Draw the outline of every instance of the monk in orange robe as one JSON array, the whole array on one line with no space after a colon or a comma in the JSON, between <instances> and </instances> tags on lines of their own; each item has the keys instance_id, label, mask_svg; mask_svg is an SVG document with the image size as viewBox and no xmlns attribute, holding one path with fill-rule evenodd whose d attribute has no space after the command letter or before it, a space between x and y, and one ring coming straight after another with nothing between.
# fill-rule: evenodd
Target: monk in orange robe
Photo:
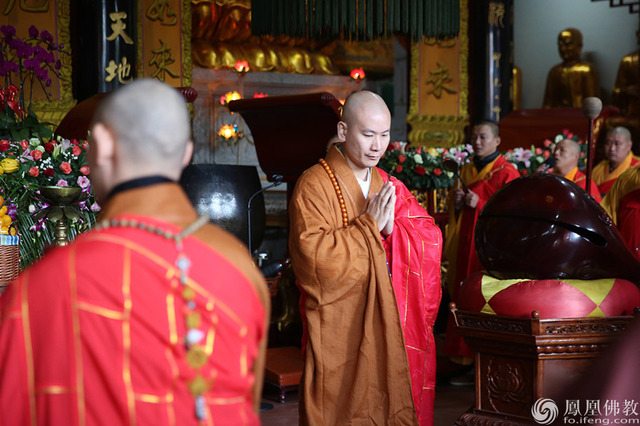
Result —
<instances>
[{"instance_id":1,"label":"monk in orange robe","mask_svg":"<svg viewBox=\"0 0 640 426\"><path fill-rule=\"evenodd\" d=\"M607 132L605 141L604 152L606 159L602 161L593 168L592 175L593 180L598 186L599 191L603 197L611 188L618 177L631 167L635 167L640 165L640 159L631 152L632 144L631 133L627 128L620 126L614 128Z\"/></svg>"},{"instance_id":2,"label":"monk in orange robe","mask_svg":"<svg viewBox=\"0 0 640 426\"><path fill-rule=\"evenodd\" d=\"M135 80L109 96L96 113L89 156L97 199L106 200L98 226L69 245L52 249L36 264L22 273L0 298L0 425L147 425L260 424L257 414L262 384L269 306L267 286L242 243L234 237L199 216L176 181L191 155L189 116L184 100L174 88L155 80Z\"/></svg>"},{"instance_id":3,"label":"monk in orange robe","mask_svg":"<svg viewBox=\"0 0 640 426\"><path fill-rule=\"evenodd\" d=\"M607 212L620 232L628 248L634 255L640 259L640 167L632 167L620 176L613 185L611 189L605 196L601 204Z\"/></svg>"},{"instance_id":4,"label":"monk in orange robe","mask_svg":"<svg viewBox=\"0 0 640 426\"><path fill-rule=\"evenodd\" d=\"M338 136L343 143L340 147L332 146L322 163L308 169L297 182L290 204L290 231L289 246L294 272L302 290L308 337L299 406L301 425L367 424L390 425L432 425L435 382L435 350L433 327L441 296L440 281L441 231L402 183L375 167L388 146L390 130L390 113L381 97L366 90L351 94L345 103L342 120L338 125Z\"/></svg>"},{"instance_id":5,"label":"monk in orange robe","mask_svg":"<svg viewBox=\"0 0 640 426\"><path fill-rule=\"evenodd\" d=\"M578 143L570 139L564 139L558 143L554 149L554 156L556 159L556 163L552 171L555 174L563 177L575 183L581 188L586 190L586 175L577 168L581 150ZM593 179L590 183L590 195L599 203L602 199L598 187Z\"/></svg>"},{"instance_id":6,"label":"monk in orange robe","mask_svg":"<svg viewBox=\"0 0 640 426\"><path fill-rule=\"evenodd\" d=\"M459 181L454 183L448 205L449 219L444 255L448 262L447 281L452 301L457 301L457 290L461 282L472 273L483 269L476 252L474 238L477 217L489 198L501 187L508 182L520 176L516 168L501 155L497 149L501 141L498 127L493 121L483 120L473 126L471 134L471 143L474 150L474 161L461 168L461 177L468 189L467 193ZM454 357L453 361L463 364L470 364L473 353L466 345L453 327L453 322L448 322L445 341L445 351Z\"/></svg>"}]
</instances>

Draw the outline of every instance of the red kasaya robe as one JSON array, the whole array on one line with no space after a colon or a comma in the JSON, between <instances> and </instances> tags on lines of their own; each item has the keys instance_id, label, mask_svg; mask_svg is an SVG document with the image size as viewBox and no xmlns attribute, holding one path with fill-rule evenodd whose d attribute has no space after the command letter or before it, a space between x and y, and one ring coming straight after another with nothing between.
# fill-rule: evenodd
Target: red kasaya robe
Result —
<instances>
[{"instance_id":1,"label":"red kasaya robe","mask_svg":"<svg viewBox=\"0 0 640 426\"><path fill-rule=\"evenodd\" d=\"M619 176L631 167L635 167L640 165L640 159L629 152L623 161L613 170L609 172L610 165L608 160L603 160L594 167L592 173L592 179L597 185L600 193L603 198L605 194L609 192L614 183Z\"/></svg>"},{"instance_id":2,"label":"red kasaya robe","mask_svg":"<svg viewBox=\"0 0 640 426\"><path fill-rule=\"evenodd\" d=\"M194 369L186 360L185 337L185 312L189 311L183 298L176 265L177 247L173 241L147 231L128 227L115 227L86 233L67 246L53 249L18 277L0 299L0 425L134 425L259 424L257 413L262 382L269 300L265 282L239 240L215 226L208 224L183 240L184 252L191 263L186 286L195 292L195 310L200 316L199 329L205 334L200 343L208 358L203 366ZM197 214L178 185L169 183L121 192L110 199L101 214L100 219L130 219L176 233L197 219ZM198 374L211 386L204 394L206 419L200 423L195 416L195 401L187 386Z\"/></svg>"},{"instance_id":3,"label":"red kasaya robe","mask_svg":"<svg viewBox=\"0 0 640 426\"><path fill-rule=\"evenodd\" d=\"M432 425L435 381L435 348L432 330L441 296L440 283L441 232L432 219L400 181L390 178L396 189L396 201L394 230L384 241L372 216L363 213L366 201L353 173L339 150L333 146L326 159L339 184L348 215L348 226L344 227L336 190L322 165L313 166L298 179L290 204L291 223L289 245L294 272L305 297L303 302L309 339L306 349L299 407L301 424L321 425L352 424L404 425L411 424ZM375 167L370 174L371 184L369 196L379 192L388 175Z\"/></svg>"},{"instance_id":4,"label":"red kasaya robe","mask_svg":"<svg viewBox=\"0 0 640 426\"><path fill-rule=\"evenodd\" d=\"M581 188L586 191L586 175L582 172L576 167L564 176L567 179L577 184ZM602 200L602 196L601 198L600 192L596 184L592 178L590 188L590 194L599 204Z\"/></svg>"},{"instance_id":5,"label":"red kasaya robe","mask_svg":"<svg viewBox=\"0 0 640 426\"><path fill-rule=\"evenodd\" d=\"M624 241L631 252L640 259L640 167L633 167L628 170L619 177L604 198L601 205L610 216L620 232Z\"/></svg>"},{"instance_id":6,"label":"red kasaya robe","mask_svg":"<svg viewBox=\"0 0 640 426\"><path fill-rule=\"evenodd\" d=\"M476 221L480 212L490 197L501 187L508 182L519 177L519 173L501 154L492 162L485 166L482 170L478 171L473 163L469 163L461 168L461 177L469 190L477 194L479 199L475 209L465 206L457 213L452 199L449 200L448 210L449 214L449 221L446 239L444 255L448 262L447 282L453 303L457 300L457 292L461 282L468 276L483 269L476 252L474 237ZM445 343L445 350L449 355L469 357L474 355L455 330L452 321L448 321ZM453 188L461 187L460 182L455 181Z\"/></svg>"}]
</instances>

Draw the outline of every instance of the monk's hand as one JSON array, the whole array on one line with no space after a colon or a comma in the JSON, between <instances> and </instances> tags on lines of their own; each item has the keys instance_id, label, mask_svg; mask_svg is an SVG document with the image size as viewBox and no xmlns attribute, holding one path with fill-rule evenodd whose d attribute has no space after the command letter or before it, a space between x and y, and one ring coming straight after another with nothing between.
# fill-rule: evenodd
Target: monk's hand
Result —
<instances>
[{"instance_id":1,"label":"monk's hand","mask_svg":"<svg viewBox=\"0 0 640 426\"><path fill-rule=\"evenodd\" d=\"M464 200L464 204L469 207L472 208L476 208L477 205L479 200L479 196L475 193L470 191L470 192L465 195Z\"/></svg>"},{"instance_id":2,"label":"monk's hand","mask_svg":"<svg viewBox=\"0 0 640 426\"><path fill-rule=\"evenodd\" d=\"M396 193L395 188L392 184L389 183L391 190L391 196L388 203L385 208L389 213L387 222L385 226L380 230L384 236L389 236L393 231L395 216L394 212L395 212Z\"/></svg>"},{"instance_id":3,"label":"monk's hand","mask_svg":"<svg viewBox=\"0 0 640 426\"><path fill-rule=\"evenodd\" d=\"M380 232L386 227L390 217L393 218L393 209L395 205L395 190L392 184L388 182L383 184L383 186L380 192L373 195L366 207L365 212L371 215L376 221Z\"/></svg>"},{"instance_id":4,"label":"monk's hand","mask_svg":"<svg viewBox=\"0 0 640 426\"><path fill-rule=\"evenodd\" d=\"M460 210L463 206L465 201L465 192L460 188L455 188L453 191L452 195L454 204L456 210Z\"/></svg>"}]
</instances>

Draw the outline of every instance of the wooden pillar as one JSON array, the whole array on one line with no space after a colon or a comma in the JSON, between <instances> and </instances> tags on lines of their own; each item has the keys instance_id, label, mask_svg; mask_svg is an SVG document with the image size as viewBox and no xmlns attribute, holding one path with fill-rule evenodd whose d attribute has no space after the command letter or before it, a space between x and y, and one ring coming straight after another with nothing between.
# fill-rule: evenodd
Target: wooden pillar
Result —
<instances>
[{"instance_id":1,"label":"wooden pillar","mask_svg":"<svg viewBox=\"0 0 640 426\"><path fill-rule=\"evenodd\" d=\"M470 85L469 112L473 121L481 119L490 119L498 122L513 109L513 102L511 88L513 76L513 0L477 0L469 2L469 69Z\"/></svg>"}]
</instances>

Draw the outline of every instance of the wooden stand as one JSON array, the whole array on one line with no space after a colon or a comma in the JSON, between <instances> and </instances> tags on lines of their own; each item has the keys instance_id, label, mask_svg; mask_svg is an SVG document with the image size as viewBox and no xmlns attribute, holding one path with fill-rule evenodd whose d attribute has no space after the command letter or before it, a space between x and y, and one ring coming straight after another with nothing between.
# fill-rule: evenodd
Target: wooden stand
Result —
<instances>
[{"instance_id":1,"label":"wooden stand","mask_svg":"<svg viewBox=\"0 0 640 426\"><path fill-rule=\"evenodd\" d=\"M304 365L304 358L300 348L289 346L287 347L271 348L267 349L267 357L265 369L265 382L278 388L280 392L280 403L286 402L286 393L290 391L297 391L301 378Z\"/></svg>"},{"instance_id":2,"label":"wooden stand","mask_svg":"<svg viewBox=\"0 0 640 426\"><path fill-rule=\"evenodd\" d=\"M455 425L535 425L530 409L539 398L552 397L570 381L580 376L591 363L604 352L613 341L625 332L633 316L615 317L559 319L540 319L536 310L530 319L499 316L457 310L453 302L450 307L454 317L457 330L464 337L466 342L475 352L475 405L459 417Z\"/></svg>"}]
</instances>

